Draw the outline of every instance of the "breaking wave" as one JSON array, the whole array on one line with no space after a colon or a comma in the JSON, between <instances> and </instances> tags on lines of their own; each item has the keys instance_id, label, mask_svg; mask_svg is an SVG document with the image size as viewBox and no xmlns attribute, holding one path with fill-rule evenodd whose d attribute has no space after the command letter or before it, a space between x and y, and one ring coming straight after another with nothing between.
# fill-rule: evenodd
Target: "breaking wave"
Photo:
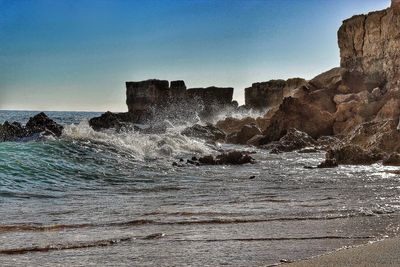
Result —
<instances>
[{"instance_id":1,"label":"breaking wave","mask_svg":"<svg viewBox=\"0 0 400 267\"><path fill-rule=\"evenodd\" d=\"M127 151L131 153L139 160L153 160L168 157L181 157L194 154L201 155L213 153L215 146L206 143L202 140L185 136L180 133L184 128L183 126L173 127L168 127L165 133L153 134L144 134L132 129L120 132L111 129L106 131L99 132L95 131L89 126L88 121L82 121L77 125L73 124L66 126L63 133L63 137L67 140L85 142L110 146L123 151Z\"/></svg>"}]
</instances>

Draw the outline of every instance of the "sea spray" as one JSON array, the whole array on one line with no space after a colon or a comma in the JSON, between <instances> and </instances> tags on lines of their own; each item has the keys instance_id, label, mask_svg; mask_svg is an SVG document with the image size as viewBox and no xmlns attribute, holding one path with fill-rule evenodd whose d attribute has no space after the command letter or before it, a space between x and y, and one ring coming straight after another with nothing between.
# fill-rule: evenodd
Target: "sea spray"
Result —
<instances>
[{"instance_id":1,"label":"sea spray","mask_svg":"<svg viewBox=\"0 0 400 267\"><path fill-rule=\"evenodd\" d=\"M73 124L66 126L63 133L63 137L67 139L85 141L96 143L100 143L104 145L112 146L123 151L129 151L139 160L151 160L169 157L182 157L195 154L203 155L208 153L209 154L213 152L212 146L206 144L204 140L194 138L190 138L181 134L182 126L178 127L170 127L166 129L165 133L153 134L144 134L137 130L116 131L113 129L106 130L101 132L95 131L89 126L88 121L84 120L77 125Z\"/></svg>"}]
</instances>

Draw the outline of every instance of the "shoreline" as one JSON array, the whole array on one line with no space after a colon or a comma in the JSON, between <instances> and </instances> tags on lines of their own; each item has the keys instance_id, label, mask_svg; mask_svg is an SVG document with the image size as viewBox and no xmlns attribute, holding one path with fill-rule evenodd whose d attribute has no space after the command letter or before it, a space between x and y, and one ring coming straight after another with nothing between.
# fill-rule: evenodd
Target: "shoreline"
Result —
<instances>
[{"instance_id":1,"label":"shoreline","mask_svg":"<svg viewBox=\"0 0 400 267\"><path fill-rule=\"evenodd\" d=\"M344 248L324 254L313 257L308 259L304 259L289 263L278 264L277 266L288 267L318 267L359 266L400 266L400 236L389 238L371 242L357 246Z\"/></svg>"}]
</instances>

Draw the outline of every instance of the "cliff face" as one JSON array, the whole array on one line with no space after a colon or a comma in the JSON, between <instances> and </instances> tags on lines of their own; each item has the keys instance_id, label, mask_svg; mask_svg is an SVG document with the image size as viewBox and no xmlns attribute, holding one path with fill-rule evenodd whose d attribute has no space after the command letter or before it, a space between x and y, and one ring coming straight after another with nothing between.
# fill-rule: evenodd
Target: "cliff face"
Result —
<instances>
[{"instance_id":1,"label":"cliff face","mask_svg":"<svg viewBox=\"0 0 400 267\"><path fill-rule=\"evenodd\" d=\"M367 90L371 91L375 87L390 89L398 85L397 81L399 80L400 76L400 0L392 0L392 7L385 10L370 13L366 15L358 15L344 21L338 32L338 41L340 50L341 62L341 66L349 71L344 76L344 81L346 85L353 88L358 91Z\"/></svg>"}]
</instances>

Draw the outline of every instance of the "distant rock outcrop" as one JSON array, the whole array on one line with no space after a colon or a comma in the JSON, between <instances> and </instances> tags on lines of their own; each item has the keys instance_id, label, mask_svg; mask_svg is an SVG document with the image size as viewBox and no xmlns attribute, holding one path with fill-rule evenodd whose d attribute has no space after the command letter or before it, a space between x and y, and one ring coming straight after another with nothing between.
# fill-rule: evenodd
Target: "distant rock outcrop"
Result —
<instances>
[{"instance_id":1,"label":"distant rock outcrop","mask_svg":"<svg viewBox=\"0 0 400 267\"><path fill-rule=\"evenodd\" d=\"M251 87L245 89L245 104L246 108L251 109L265 110L265 109L280 105L282 102L283 98L290 95L292 90L293 90L307 84L306 80L299 78L292 78L294 79L282 80L272 80L265 82L258 83L254 83Z\"/></svg>"},{"instance_id":2,"label":"distant rock outcrop","mask_svg":"<svg viewBox=\"0 0 400 267\"><path fill-rule=\"evenodd\" d=\"M57 137L61 136L64 127L60 125L51 119L47 117L47 115L42 112L32 117L31 117L25 126L23 126L17 122L10 123L6 121L2 126L0 123L0 142L11 141L16 141L34 139L43 136L53 136Z\"/></svg>"},{"instance_id":3,"label":"distant rock outcrop","mask_svg":"<svg viewBox=\"0 0 400 267\"><path fill-rule=\"evenodd\" d=\"M186 121L194 120L199 116L204 120L209 119L225 109L238 106L236 102L232 101L233 95L233 88L210 87L206 88L195 88L187 89L185 83L181 80L169 82L165 80L159 80L154 79L150 80L135 82L126 82L126 102L128 109L128 113L106 113L99 117L90 120L90 125L96 130L111 128L119 128L121 124L130 123L146 123L158 120L162 121L166 119L174 121Z\"/></svg>"}]
</instances>

